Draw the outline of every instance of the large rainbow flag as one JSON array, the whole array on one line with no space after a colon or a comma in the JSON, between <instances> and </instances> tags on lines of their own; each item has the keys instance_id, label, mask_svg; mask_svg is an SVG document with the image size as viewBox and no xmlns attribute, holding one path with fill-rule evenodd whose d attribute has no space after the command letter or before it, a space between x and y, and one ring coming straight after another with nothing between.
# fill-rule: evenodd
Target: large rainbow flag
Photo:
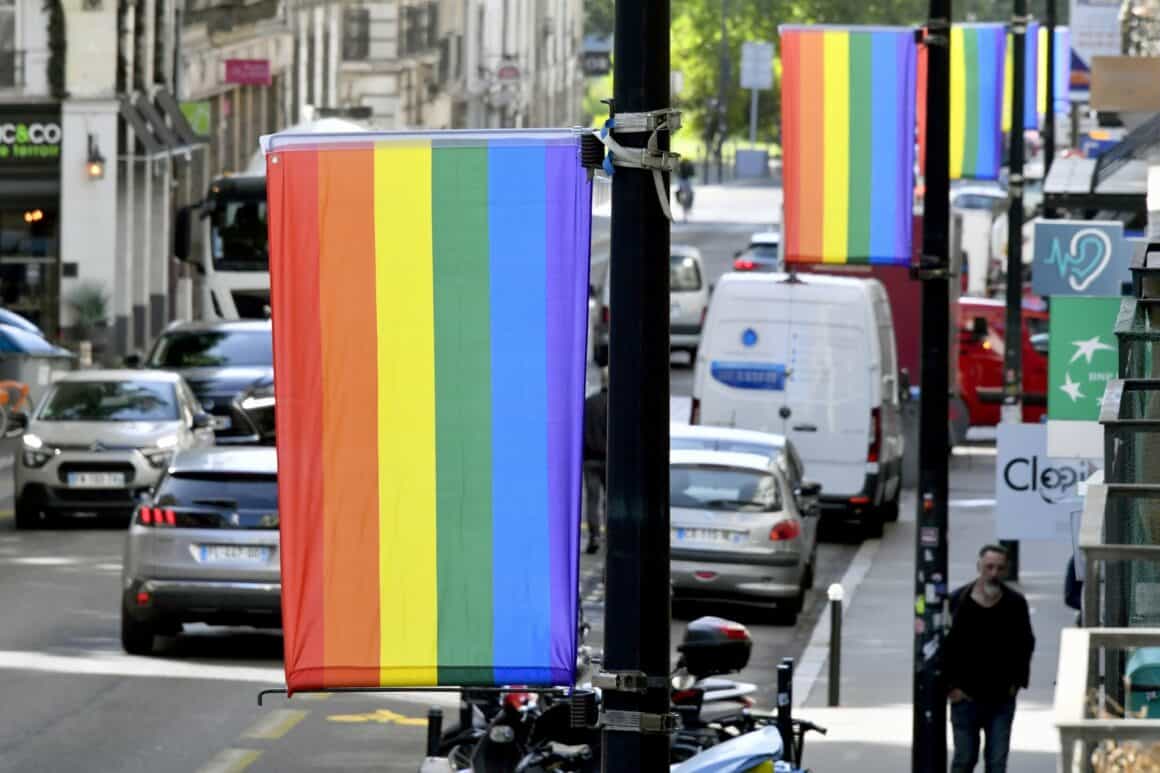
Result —
<instances>
[{"instance_id":1,"label":"large rainbow flag","mask_svg":"<svg viewBox=\"0 0 1160 773\"><path fill-rule=\"evenodd\" d=\"M353 687L572 683L576 655L580 486L591 187L579 162L579 136L567 131L544 132L314 135L266 137L277 415L286 680L290 691Z\"/></svg>"},{"instance_id":2,"label":"large rainbow flag","mask_svg":"<svg viewBox=\"0 0 1160 773\"><path fill-rule=\"evenodd\" d=\"M913 28L786 26L780 28L782 64L783 216L783 249L787 263L852 263L909 264L912 254L915 146L915 105L916 55Z\"/></svg>"},{"instance_id":3,"label":"large rainbow flag","mask_svg":"<svg viewBox=\"0 0 1160 773\"><path fill-rule=\"evenodd\" d=\"M1002 109L1004 74L1001 64L1005 59L1006 31L1003 24L955 24L951 31L951 85L950 178L998 179L1003 150L999 119Z\"/></svg>"}]
</instances>

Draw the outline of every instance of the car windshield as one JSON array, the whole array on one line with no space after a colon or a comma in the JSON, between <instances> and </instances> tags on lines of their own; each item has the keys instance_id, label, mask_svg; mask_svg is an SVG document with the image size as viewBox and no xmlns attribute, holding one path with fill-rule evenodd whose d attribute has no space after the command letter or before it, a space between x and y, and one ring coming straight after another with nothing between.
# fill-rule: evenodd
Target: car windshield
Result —
<instances>
[{"instance_id":1,"label":"car windshield","mask_svg":"<svg viewBox=\"0 0 1160 773\"><path fill-rule=\"evenodd\" d=\"M709 465L672 465L670 469L670 503L672 507L720 510L771 511L779 510L782 506L779 488L775 477L770 473L747 469Z\"/></svg>"},{"instance_id":2,"label":"car windshield","mask_svg":"<svg viewBox=\"0 0 1160 773\"><path fill-rule=\"evenodd\" d=\"M215 331L167 333L160 338L149 360L149 366L156 368L179 368L249 366L270 366L272 362L272 339L269 330L256 331Z\"/></svg>"},{"instance_id":3,"label":"car windshield","mask_svg":"<svg viewBox=\"0 0 1160 773\"><path fill-rule=\"evenodd\" d=\"M217 271L263 271L268 269L268 243L266 203L264 193L252 197L236 198L218 198L211 219L211 243L214 266Z\"/></svg>"},{"instance_id":4,"label":"car windshield","mask_svg":"<svg viewBox=\"0 0 1160 773\"><path fill-rule=\"evenodd\" d=\"M699 268L695 259L684 255L672 255L670 262L670 291L695 291L701 289L702 281Z\"/></svg>"},{"instance_id":5,"label":"car windshield","mask_svg":"<svg viewBox=\"0 0 1160 773\"><path fill-rule=\"evenodd\" d=\"M236 510L265 510L276 511L278 507L277 482L275 475L208 472L179 472L166 477L156 494L160 506L201 507Z\"/></svg>"},{"instance_id":6,"label":"car windshield","mask_svg":"<svg viewBox=\"0 0 1160 773\"><path fill-rule=\"evenodd\" d=\"M170 383L122 381L93 381L89 382L65 382L57 384L47 399L38 417L42 421L70 422L161 422L178 420L178 407L174 385Z\"/></svg>"},{"instance_id":7,"label":"car windshield","mask_svg":"<svg viewBox=\"0 0 1160 773\"><path fill-rule=\"evenodd\" d=\"M718 438L672 437L670 443L670 450L710 450L752 454L767 456L771 455L777 447L773 445L753 442Z\"/></svg>"},{"instance_id":8,"label":"car windshield","mask_svg":"<svg viewBox=\"0 0 1160 773\"><path fill-rule=\"evenodd\" d=\"M779 258L779 245L771 243L761 243L757 244L751 244L747 249L747 254L752 257L762 259L772 260Z\"/></svg>"}]
</instances>

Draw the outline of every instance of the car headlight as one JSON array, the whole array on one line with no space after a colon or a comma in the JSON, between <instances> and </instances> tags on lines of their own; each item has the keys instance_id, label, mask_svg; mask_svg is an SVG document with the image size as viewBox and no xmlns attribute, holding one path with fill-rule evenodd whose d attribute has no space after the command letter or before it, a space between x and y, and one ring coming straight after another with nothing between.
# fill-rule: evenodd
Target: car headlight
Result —
<instances>
[{"instance_id":1,"label":"car headlight","mask_svg":"<svg viewBox=\"0 0 1160 773\"><path fill-rule=\"evenodd\" d=\"M168 465L174 455L174 450L171 448L153 448L149 449L143 449L142 453L152 466L156 468L162 468Z\"/></svg>"},{"instance_id":2,"label":"car headlight","mask_svg":"<svg viewBox=\"0 0 1160 773\"><path fill-rule=\"evenodd\" d=\"M23 444L26 449L40 449L44 447L43 440L36 435L27 433L23 435Z\"/></svg>"}]
</instances>

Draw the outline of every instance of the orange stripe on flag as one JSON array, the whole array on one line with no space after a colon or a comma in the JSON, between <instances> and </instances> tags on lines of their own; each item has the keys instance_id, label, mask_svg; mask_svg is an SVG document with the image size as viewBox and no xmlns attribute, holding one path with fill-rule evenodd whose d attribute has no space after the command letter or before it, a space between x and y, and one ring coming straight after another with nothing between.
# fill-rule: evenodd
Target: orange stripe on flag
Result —
<instances>
[{"instance_id":1,"label":"orange stripe on flag","mask_svg":"<svg viewBox=\"0 0 1160 773\"><path fill-rule=\"evenodd\" d=\"M782 249L784 255L797 255L800 241L800 196L799 192L800 168L800 110L782 110L782 138L784 159L792 158L794 162L782 167L786 173L783 182L783 242ZM783 83L782 105L792 105L797 103L801 77L785 77L788 67L784 66L792 63L792 73L800 72L797 66L800 55L800 32L788 32L782 36Z\"/></svg>"},{"instance_id":2,"label":"orange stripe on flag","mask_svg":"<svg viewBox=\"0 0 1160 773\"><path fill-rule=\"evenodd\" d=\"M824 160L825 154L824 133L815 129L825 126L824 105L824 34L820 31L809 31L800 36L800 79L799 83L800 127L814 127L813 131L799 132L800 201L798 214L800 226L799 257L820 262L823 254L824 198Z\"/></svg>"},{"instance_id":3,"label":"orange stripe on flag","mask_svg":"<svg viewBox=\"0 0 1160 773\"><path fill-rule=\"evenodd\" d=\"M321 474L325 482L322 513L325 550L325 634L328 686L356 686L377 683L380 647L378 452L375 265L373 151L369 149L332 150L320 155L318 198L321 225L319 262L322 330L323 425Z\"/></svg>"}]
</instances>

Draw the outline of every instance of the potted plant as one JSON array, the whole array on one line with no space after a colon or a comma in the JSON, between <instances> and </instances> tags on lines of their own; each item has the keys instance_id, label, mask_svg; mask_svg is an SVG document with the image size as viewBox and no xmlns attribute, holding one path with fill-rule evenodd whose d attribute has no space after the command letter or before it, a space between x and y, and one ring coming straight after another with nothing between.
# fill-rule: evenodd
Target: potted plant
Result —
<instances>
[{"instance_id":1,"label":"potted plant","mask_svg":"<svg viewBox=\"0 0 1160 773\"><path fill-rule=\"evenodd\" d=\"M77 286L66 300L74 314L74 327L77 342L89 342L92 347L93 360L97 361L106 352L108 341L108 312L109 296L98 283L88 282Z\"/></svg>"}]
</instances>

